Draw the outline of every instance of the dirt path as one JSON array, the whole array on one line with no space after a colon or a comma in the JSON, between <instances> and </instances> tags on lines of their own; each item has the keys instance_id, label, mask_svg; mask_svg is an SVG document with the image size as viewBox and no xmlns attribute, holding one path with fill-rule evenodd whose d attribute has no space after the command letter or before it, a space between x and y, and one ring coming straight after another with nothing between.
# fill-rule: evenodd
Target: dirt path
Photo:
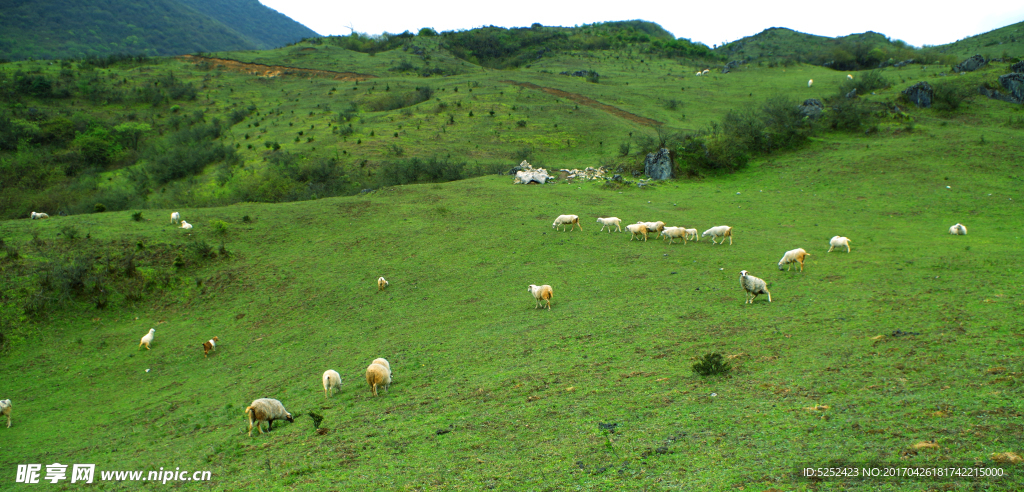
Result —
<instances>
[{"instance_id":1,"label":"dirt path","mask_svg":"<svg viewBox=\"0 0 1024 492\"><path fill-rule=\"evenodd\" d=\"M292 67L241 62L234 60L217 58L199 57L192 55L184 55L179 58L193 63L210 62L215 63L216 67L269 78L283 76L323 77L346 81L361 81L376 77L372 75L349 72L340 72Z\"/></svg>"},{"instance_id":2,"label":"dirt path","mask_svg":"<svg viewBox=\"0 0 1024 492\"><path fill-rule=\"evenodd\" d=\"M508 80L503 80L502 82L536 90L540 90L547 93L572 100L578 103L604 111L610 114L633 122L639 124L649 126L659 126L663 124L658 121L636 115L610 105L604 104L585 96L556 89L540 86L526 82L519 82Z\"/></svg>"}]
</instances>

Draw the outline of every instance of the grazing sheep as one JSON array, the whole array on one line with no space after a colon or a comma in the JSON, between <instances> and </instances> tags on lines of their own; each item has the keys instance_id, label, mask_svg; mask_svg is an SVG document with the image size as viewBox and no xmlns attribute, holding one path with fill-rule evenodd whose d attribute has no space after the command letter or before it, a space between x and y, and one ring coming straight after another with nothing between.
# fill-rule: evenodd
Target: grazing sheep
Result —
<instances>
[{"instance_id":1,"label":"grazing sheep","mask_svg":"<svg viewBox=\"0 0 1024 492\"><path fill-rule=\"evenodd\" d=\"M326 399L328 396L328 392L333 389L340 391L342 382L340 374L334 370L328 370L323 373L322 380Z\"/></svg>"},{"instance_id":2,"label":"grazing sheep","mask_svg":"<svg viewBox=\"0 0 1024 492\"><path fill-rule=\"evenodd\" d=\"M216 336L208 341L203 343L204 357L208 357L208 353L213 349L215 352L216 343L220 339Z\"/></svg>"},{"instance_id":3,"label":"grazing sheep","mask_svg":"<svg viewBox=\"0 0 1024 492\"><path fill-rule=\"evenodd\" d=\"M30 216L31 220L42 219L48 219L49 215L45 213L38 213L33 211Z\"/></svg>"},{"instance_id":4,"label":"grazing sheep","mask_svg":"<svg viewBox=\"0 0 1024 492\"><path fill-rule=\"evenodd\" d=\"M377 387L382 385L386 391L391 383L390 374L390 370L386 367L376 363L369 365L366 371L366 380L371 389L373 396L378 396Z\"/></svg>"},{"instance_id":5,"label":"grazing sheep","mask_svg":"<svg viewBox=\"0 0 1024 492\"><path fill-rule=\"evenodd\" d=\"M807 84L808 88L812 87L813 83L813 79L810 79Z\"/></svg>"},{"instance_id":6,"label":"grazing sheep","mask_svg":"<svg viewBox=\"0 0 1024 492\"><path fill-rule=\"evenodd\" d=\"M950 227L949 233L953 235L967 235L967 230L965 226L959 223L958 223Z\"/></svg>"},{"instance_id":7,"label":"grazing sheep","mask_svg":"<svg viewBox=\"0 0 1024 492\"><path fill-rule=\"evenodd\" d=\"M724 225L720 226L713 227L703 232L701 237L711 236L713 244L719 244L714 241L718 237L723 237L723 245L724 243L725 237L729 237L730 245L732 245L732 227Z\"/></svg>"},{"instance_id":8,"label":"grazing sheep","mask_svg":"<svg viewBox=\"0 0 1024 492\"><path fill-rule=\"evenodd\" d=\"M752 304L757 295L762 294L768 295L769 302L771 303L771 296L769 291L767 290L766 283L763 279L749 275L745 269L740 272L740 283L746 292L746 297L745 304L747 303Z\"/></svg>"},{"instance_id":9,"label":"grazing sheep","mask_svg":"<svg viewBox=\"0 0 1024 492\"><path fill-rule=\"evenodd\" d=\"M189 230L193 228L193 225L183 220L181 220L181 226L179 226L183 229Z\"/></svg>"},{"instance_id":10,"label":"grazing sheep","mask_svg":"<svg viewBox=\"0 0 1024 492\"><path fill-rule=\"evenodd\" d=\"M848 80L853 80L853 78L852 74L848 74L847 77Z\"/></svg>"},{"instance_id":11,"label":"grazing sheep","mask_svg":"<svg viewBox=\"0 0 1024 492\"><path fill-rule=\"evenodd\" d=\"M618 232L621 232L621 220L616 217L609 217L607 218L597 218L597 222L602 224L601 231L607 226L610 234L612 231L611 227L615 226Z\"/></svg>"},{"instance_id":12,"label":"grazing sheep","mask_svg":"<svg viewBox=\"0 0 1024 492\"><path fill-rule=\"evenodd\" d=\"M686 229L683 227L665 227L661 232L662 239L668 238L670 240L670 244L673 244L675 238L682 238L684 241L684 245L686 244L687 236Z\"/></svg>"},{"instance_id":13,"label":"grazing sheep","mask_svg":"<svg viewBox=\"0 0 1024 492\"><path fill-rule=\"evenodd\" d=\"M798 248L786 252L783 257L778 263L778 267L781 272L783 265L788 265L787 272L791 268L791 264L799 261L801 273L803 270L804 258L811 255L802 248Z\"/></svg>"},{"instance_id":14,"label":"grazing sheep","mask_svg":"<svg viewBox=\"0 0 1024 492\"><path fill-rule=\"evenodd\" d=\"M692 240L699 241L698 230L695 228L691 228L689 229L685 229L686 235L686 239Z\"/></svg>"},{"instance_id":15,"label":"grazing sheep","mask_svg":"<svg viewBox=\"0 0 1024 492\"><path fill-rule=\"evenodd\" d=\"M846 246L849 254L850 251L849 238L841 236L834 236L830 241L830 248L827 252L832 252L835 247L839 247Z\"/></svg>"},{"instance_id":16,"label":"grazing sheep","mask_svg":"<svg viewBox=\"0 0 1024 492\"><path fill-rule=\"evenodd\" d=\"M377 281L378 287L378 291L381 291L385 289L389 284L389 282L383 277L379 277Z\"/></svg>"},{"instance_id":17,"label":"grazing sheep","mask_svg":"<svg viewBox=\"0 0 1024 492\"><path fill-rule=\"evenodd\" d=\"M637 224L643 223L647 228L649 233L659 233L665 229L665 223L661 221L651 222L642 222L642 221Z\"/></svg>"},{"instance_id":18,"label":"grazing sheep","mask_svg":"<svg viewBox=\"0 0 1024 492\"><path fill-rule=\"evenodd\" d=\"M383 366L387 368L389 372L389 377L393 377L393 372L391 371L389 362L386 359L382 358L377 358L372 361L371 364L378 364Z\"/></svg>"},{"instance_id":19,"label":"grazing sheep","mask_svg":"<svg viewBox=\"0 0 1024 492\"><path fill-rule=\"evenodd\" d=\"M249 435L251 438L251 432L254 422L261 435L263 433L261 423L265 421L268 422L268 432L272 430L272 424L274 420L286 420L291 423L295 422L292 415L287 411L281 402L275 399L265 398L260 398L252 402L243 412L248 416L249 424Z\"/></svg>"},{"instance_id":20,"label":"grazing sheep","mask_svg":"<svg viewBox=\"0 0 1024 492\"><path fill-rule=\"evenodd\" d=\"M648 234L648 230L645 224L641 223L635 224L630 224L625 227L631 233L631 237L630 242L639 235L643 235L643 240L646 241Z\"/></svg>"},{"instance_id":21,"label":"grazing sheep","mask_svg":"<svg viewBox=\"0 0 1024 492\"><path fill-rule=\"evenodd\" d=\"M6 399L4 400L0 400L0 415L3 415L7 417L7 428L11 428L11 422L12 404L10 399Z\"/></svg>"},{"instance_id":22,"label":"grazing sheep","mask_svg":"<svg viewBox=\"0 0 1024 492\"><path fill-rule=\"evenodd\" d=\"M706 70L703 70L702 74L705 75L709 74L710 72L710 70L708 69L704 69Z\"/></svg>"},{"instance_id":23,"label":"grazing sheep","mask_svg":"<svg viewBox=\"0 0 1024 492\"><path fill-rule=\"evenodd\" d=\"M550 306L553 295L553 291L551 285L540 285L540 286L532 284L528 286L528 291L534 296L537 303L536 309L542 307L542 301L547 301L547 309L550 310Z\"/></svg>"},{"instance_id":24,"label":"grazing sheep","mask_svg":"<svg viewBox=\"0 0 1024 492\"><path fill-rule=\"evenodd\" d=\"M141 348L144 344L148 350L150 350L150 345L154 338L155 333L155 329L150 329L147 335L143 336L141 339L139 347Z\"/></svg>"},{"instance_id":25,"label":"grazing sheep","mask_svg":"<svg viewBox=\"0 0 1024 492\"><path fill-rule=\"evenodd\" d=\"M699 77L702 76L702 72L701 71L697 71L695 75Z\"/></svg>"},{"instance_id":26,"label":"grazing sheep","mask_svg":"<svg viewBox=\"0 0 1024 492\"><path fill-rule=\"evenodd\" d=\"M576 215L559 215L553 223L553 228L557 229L558 226L570 225L572 231L577 225L582 232L582 227L579 223L579 217Z\"/></svg>"},{"instance_id":27,"label":"grazing sheep","mask_svg":"<svg viewBox=\"0 0 1024 492\"><path fill-rule=\"evenodd\" d=\"M170 216L171 223L176 224L181 220L179 212L172 212Z\"/></svg>"}]
</instances>

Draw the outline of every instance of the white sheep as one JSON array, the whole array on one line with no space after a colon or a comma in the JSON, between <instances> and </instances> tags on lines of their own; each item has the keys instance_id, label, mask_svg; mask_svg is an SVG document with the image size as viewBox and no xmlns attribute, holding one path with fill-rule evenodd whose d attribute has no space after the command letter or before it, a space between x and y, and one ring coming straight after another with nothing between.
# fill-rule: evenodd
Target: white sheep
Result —
<instances>
[{"instance_id":1,"label":"white sheep","mask_svg":"<svg viewBox=\"0 0 1024 492\"><path fill-rule=\"evenodd\" d=\"M684 241L684 245L686 244L687 236L686 229L683 227L665 227L661 232L662 240L668 238L671 244L673 244L675 238L682 238Z\"/></svg>"},{"instance_id":2,"label":"white sheep","mask_svg":"<svg viewBox=\"0 0 1024 492\"><path fill-rule=\"evenodd\" d=\"M703 72L699 71L694 74L699 77L702 76Z\"/></svg>"},{"instance_id":3,"label":"white sheep","mask_svg":"<svg viewBox=\"0 0 1024 492\"><path fill-rule=\"evenodd\" d=\"M610 234L612 231L612 226L615 226L618 232L621 232L621 220L616 217L609 217L607 218L597 218L598 223L602 224L601 231L607 226Z\"/></svg>"},{"instance_id":4,"label":"white sheep","mask_svg":"<svg viewBox=\"0 0 1024 492\"><path fill-rule=\"evenodd\" d=\"M802 248L798 248L786 252L783 257L778 263L778 267L781 272L783 265L788 265L787 271L789 271L792 263L799 263L801 273L803 270L804 258L811 255Z\"/></svg>"},{"instance_id":5,"label":"white sheep","mask_svg":"<svg viewBox=\"0 0 1024 492\"><path fill-rule=\"evenodd\" d=\"M336 389L340 392L342 382L340 374L334 370L328 370L323 373L322 381L325 393L325 398L327 398L329 391Z\"/></svg>"},{"instance_id":6,"label":"white sheep","mask_svg":"<svg viewBox=\"0 0 1024 492\"><path fill-rule=\"evenodd\" d=\"M383 366L387 368L389 372L389 377L393 378L393 371L391 371L390 364L386 359L382 358L377 358L372 361L371 364L378 364Z\"/></svg>"},{"instance_id":7,"label":"white sheep","mask_svg":"<svg viewBox=\"0 0 1024 492\"><path fill-rule=\"evenodd\" d=\"M291 423L295 422L292 415L287 411L281 402L275 399L265 398L261 398L253 401L243 412L248 416L249 424L249 428L248 433L251 438L251 432L254 422L261 435L263 433L261 425L262 422L268 422L268 432L272 430L272 424L274 420L286 420Z\"/></svg>"},{"instance_id":8,"label":"white sheep","mask_svg":"<svg viewBox=\"0 0 1024 492\"><path fill-rule=\"evenodd\" d=\"M830 241L830 247L828 252L832 252L835 247L840 247L845 246L850 253L849 238L841 236L834 236Z\"/></svg>"},{"instance_id":9,"label":"white sheep","mask_svg":"<svg viewBox=\"0 0 1024 492\"><path fill-rule=\"evenodd\" d=\"M550 310L551 299L553 298L553 288L549 285L540 285L540 286L532 284L528 286L528 290L534 297L537 303L536 309L542 307L542 301L547 301L547 309Z\"/></svg>"},{"instance_id":10,"label":"white sheep","mask_svg":"<svg viewBox=\"0 0 1024 492\"><path fill-rule=\"evenodd\" d=\"M762 294L768 295L769 302L771 303L771 297L770 293L767 289L766 283L764 280L754 276L749 275L745 269L740 272L740 284L746 292L746 297L745 304L747 303L752 304L757 295Z\"/></svg>"},{"instance_id":11,"label":"white sheep","mask_svg":"<svg viewBox=\"0 0 1024 492\"><path fill-rule=\"evenodd\" d=\"M374 363L369 365L366 371L366 380L371 389L373 396L378 396L377 387L382 385L386 391L391 383L390 374L390 370L386 367L382 365Z\"/></svg>"},{"instance_id":12,"label":"white sheep","mask_svg":"<svg viewBox=\"0 0 1024 492\"><path fill-rule=\"evenodd\" d=\"M378 287L378 291L381 291L385 289L389 284L389 282L383 277L379 277L377 281Z\"/></svg>"},{"instance_id":13,"label":"white sheep","mask_svg":"<svg viewBox=\"0 0 1024 492\"><path fill-rule=\"evenodd\" d=\"M45 219L49 218L49 215L45 213L38 213L33 211L30 215L31 220L41 219Z\"/></svg>"},{"instance_id":14,"label":"white sheep","mask_svg":"<svg viewBox=\"0 0 1024 492\"><path fill-rule=\"evenodd\" d=\"M729 237L730 245L732 245L732 227L724 225L720 226L713 227L703 232L701 237L706 237L710 236L712 238L713 244L720 244L715 242L716 237L723 237L723 245L724 243L725 237Z\"/></svg>"},{"instance_id":15,"label":"white sheep","mask_svg":"<svg viewBox=\"0 0 1024 492\"><path fill-rule=\"evenodd\" d=\"M189 230L193 228L193 225L189 223L188 224L185 220L181 220L181 226L179 226L183 229Z\"/></svg>"},{"instance_id":16,"label":"white sheep","mask_svg":"<svg viewBox=\"0 0 1024 492\"><path fill-rule=\"evenodd\" d=\"M949 233L953 235L967 235L967 228L962 224L958 223L950 227Z\"/></svg>"},{"instance_id":17,"label":"white sheep","mask_svg":"<svg viewBox=\"0 0 1024 492\"><path fill-rule=\"evenodd\" d=\"M686 239L692 240L699 241L698 230L695 228L691 228L689 229L685 229L686 235Z\"/></svg>"},{"instance_id":18,"label":"white sheep","mask_svg":"<svg viewBox=\"0 0 1024 492\"><path fill-rule=\"evenodd\" d=\"M10 399L6 399L4 400L0 400L0 415L3 415L7 417L7 428L11 428L11 422L12 404Z\"/></svg>"},{"instance_id":19,"label":"white sheep","mask_svg":"<svg viewBox=\"0 0 1024 492\"><path fill-rule=\"evenodd\" d=\"M638 222L639 225L641 223L645 225L649 233L660 233L665 227L665 223L661 221L654 222Z\"/></svg>"},{"instance_id":20,"label":"white sheep","mask_svg":"<svg viewBox=\"0 0 1024 492\"><path fill-rule=\"evenodd\" d=\"M631 237L630 242L639 235L643 235L643 240L646 241L648 234L648 230L645 224L641 223L635 224L630 224L625 227L631 233Z\"/></svg>"},{"instance_id":21,"label":"white sheep","mask_svg":"<svg viewBox=\"0 0 1024 492\"><path fill-rule=\"evenodd\" d=\"M853 78L852 74L848 74L847 77L848 80L853 80Z\"/></svg>"},{"instance_id":22,"label":"white sheep","mask_svg":"<svg viewBox=\"0 0 1024 492\"><path fill-rule=\"evenodd\" d=\"M582 227L579 223L579 217L576 215L559 215L555 220L552 227L557 230L559 226L571 225L571 230L578 226L582 232Z\"/></svg>"},{"instance_id":23,"label":"white sheep","mask_svg":"<svg viewBox=\"0 0 1024 492\"><path fill-rule=\"evenodd\" d=\"M150 329L148 333L142 337L140 343L139 347L140 349L144 344L148 350L150 350L150 345L154 338L155 333L155 329Z\"/></svg>"},{"instance_id":24,"label":"white sheep","mask_svg":"<svg viewBox=\"0 0 1024 492\"><path fill-rule=\"evenodd\" d=\"M813 83L813 79L810 79L807 84L808 88L812 87Z\"/></svg>"},{"instance_id":25,"label":"white sheep","mask_svg":"<svg viewBox=\"0 0 1024 492\"><path fill-rule=\"evenodd\" d=\"M709 74L710 72L710 70L708 69L704 69L706 70L703 70L702 74L705 75Z\"/></svg>"},{"instance_id":26,"label":"white sheep","mask_svg":"<svg viewBox=\"0 0 1024 492\"><path fill-rule=\"evenodd\" d=\"M177 224L180 220L180 216L179 212L172 212L170 216L171 223Z\"/></svg>"}]
</instances>

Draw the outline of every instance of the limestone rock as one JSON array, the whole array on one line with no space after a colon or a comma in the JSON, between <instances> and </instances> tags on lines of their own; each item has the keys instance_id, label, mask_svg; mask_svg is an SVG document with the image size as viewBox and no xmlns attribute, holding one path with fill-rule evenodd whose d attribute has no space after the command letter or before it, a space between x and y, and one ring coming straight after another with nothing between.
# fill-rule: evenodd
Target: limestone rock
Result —
<instances>
[{"instance_id":1,"label":"limestone rock","mask_svg":"<svg viewBox=\"0 0 1024 492\"><path fill-rule=\"evenodd\" d=\"M815 119L820 116L824 108L823 104L820 100L813 98L807 99L798 107L803 115L811 119Z\"/></svg>"},{"instance_id":2,"label":"limestone rock","mask_svg":"<svg viewBox=\"0 0 1024 492\"><path fill-rule=\"evenodd\" d=\"M655 153L649 153L645 159L645 174L652 179L657 180L669 179L673 177L672 172L672 162L669 149L663 148Z\"/></svg>"},{"instance_id":3,"label":"limestone rock","mask_svg":"<svg viewBox=\"0 0 1024 492\"><path fill-rule=\"evenodd\" d=\"M930 85L926 82L920 82L903 91L902 94L906 95L908 99L919 107L926 108L930 107L934 93Z\"/></svg>"},{"instance_id":4,"label":"limestone rock","mask_svg":"<svg viewBox=\"0 0 1024 492\"><path fill-rule=\"evenodd\" d=\"M548 174L546 170L542 168L535 169L525 160L518 166L520 170L516 172L513 184L525 184L534 183L544 184L551 178Z\"/></svg>"},{"instance_id":5,"label":"limestone rock","mask_svg":"<svg viewBox=\"0 0 1024 492\"><path fill-rule=\"evenodd\" d=\"M981 55L976 54L960 63L954 68L954 72L970 72L982 67L987 63Z\"/></svg>"}]
</instances>

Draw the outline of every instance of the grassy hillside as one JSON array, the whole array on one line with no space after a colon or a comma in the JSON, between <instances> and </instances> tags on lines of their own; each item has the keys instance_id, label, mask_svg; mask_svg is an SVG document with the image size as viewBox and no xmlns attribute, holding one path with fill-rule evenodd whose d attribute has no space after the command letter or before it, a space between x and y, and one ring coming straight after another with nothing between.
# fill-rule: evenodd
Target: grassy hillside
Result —
<instances>
[{"instance_id":1,"label":"grassy hillside","mask_svg":"<svg viewBox=\"0 0 1024 492\"><path fill-rule=\"evenodd\" d=\"M957 78L943 76L946 66L914 66L853 75L810 65L751 64L697 78L715 58L661 58L640 40L613 49L558 51L511 70L489 69L456 57L441 36L417 35L385 51L352 51L323 39L268 53L217 54L219 59L132 60L109 65L25 63L0 65L5 118L0 118L3 174L0 198L10 217L64 209L72 216L0 221L0 330L6 374L0 393L15 405L0 464L95 463L102 470L211 470L214 490L568 490L644 489L847 490L1021 489L1021 466L1000 466L993 453L1022 453L1020 252L1022 244L1020 107L967 94L1005 72L1005 62ZM550 168L603 166L628 178L661 139L674 150L678 170L692 176L652 186L564 180L545 186L513 186L503 171L522 160ZM997 467L1009 476L997 479L805 481L798 468L854 464ZM734 244L638 242L621 233L599 232L594 219L609 216L704 229L725 223L735 228ZM248 438L242 410L260 396L278 398L299 418ZM778 148L781 131L760 112L793 123L792 106L809 97L828 103L820 121L796 121L794 144ZM376 356L390 359L396 380L382 397L372 398L361 377ZM899 99L899 90L926 80L946 95L931 109L918 109ZM739 270L768 280L773 299L744 305ZM702 377L691 371L700 356L719 352L734 368L725 376ZM812 253L803 273L776 269L783 252L800 246ZM702 158L746 160L734 174L688 167ZM527 284L553 285L552 310L535 310ZM328 368L343 374L341 393L325 400L319 377ZM584 232L555 232L549 223L566 212L581 215ZM850 86L879 76L890 82L846 100ZM852 253L825 251L834 234L852 238ZM190 234L167 223L172 210L195 226ZM155 327L153 350L138 349L137 339ZM203 359L200 344L217 335L217 353ZM110 489L163 488L154 484L105 483ZM967 237L946 233L956 221L969 227ZM596 70L598 81L561 74ZM378 294L375 278L384 275L392 285Z\"/></svg>"},{"instance_id":2,"label":"grassy hillside","mask_svg":"<svg viewBox=\"0 0 1024 492\"><path fill-rule=\"evenodd\" d=\"M317 36L315 32L254 0L221 0L213 2L197 2L190 0L159 0L145 3L128 0L89 0L82 2L70 2L62 0L23 1L5 0L0 2L0 59L8 60L99 57L125 53L147 55L172 55L219 50L271 49L309 37Z\"/></svg>"},{"instance_id":3,"label":"grassy hillside","mask_svg":"<svg viewBox=\"0 0 1024 492\"><path fill-rule=\"evenodd\" d=\"M1024 49L1024 22L1018 22L995 30L962 39L952 43L928 47L927 51L949 54L961 59L978 54L983 55L986 59L1020 57Z\"/></svg>"}]
</instances>

